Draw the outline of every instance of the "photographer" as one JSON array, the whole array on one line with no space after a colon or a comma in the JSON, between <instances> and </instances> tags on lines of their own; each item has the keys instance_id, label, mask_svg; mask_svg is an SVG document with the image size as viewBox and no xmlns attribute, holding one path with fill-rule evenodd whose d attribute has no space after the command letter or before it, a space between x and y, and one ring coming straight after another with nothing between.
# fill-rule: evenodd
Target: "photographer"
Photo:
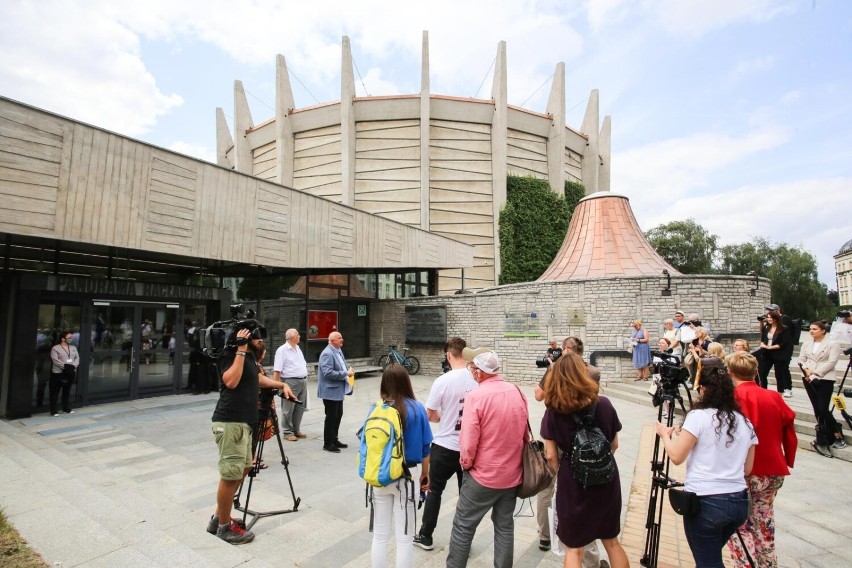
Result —
<instances>
[{"instance_id":1,"label":"photographer","mask_svg":"<svg viewBox=\"0 0 852 568\"><path fill-rule=\"evenodd\" d=\"M224 369L222 376L223 387L212 417L212 427L219 453L219 467L220 479L217 492L217 509L208 526L208 533L216 522L215 535L232 544L241 544L251 542L255 536L230 516L234 496L245 476L252 467L252 432L258 420L258 397L260 388L276 389L281 388L289 399L294 397L291 390L286 385L260 375L256 355L264 342L251 330L244 327L236 332L235 346L226 348L219 360L219 369Z\"/></svg>"},{"instance_id":2,"label":"photographer","mask_svg":"<svg viewBox=\"0 0 852 568\"><path fill-rule=\"evenodd\" d=\"M563 353L562 348L558 347L558 343L555 339L551 339L549 343L549 347L546 354L545 359L547 362L548 366L552 365Z\"/></svg>"}]
</instances>

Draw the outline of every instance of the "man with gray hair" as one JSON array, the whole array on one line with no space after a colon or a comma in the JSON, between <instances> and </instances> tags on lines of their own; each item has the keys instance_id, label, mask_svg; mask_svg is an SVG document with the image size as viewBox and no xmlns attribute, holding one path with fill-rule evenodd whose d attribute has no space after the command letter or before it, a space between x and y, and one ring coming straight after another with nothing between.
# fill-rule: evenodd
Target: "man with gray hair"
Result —
<instances>
[{"instance_id":1,"label":"man with gray hair","mask_svg":"<svg viewBox=\"0 0 852 568\"><path fill-rule=\"evenodd\" d=\"M273 379L287 384L290 388L300 404L284 399L282 405L281 432L286 440L294 442L301 438L306 438L300 427L307 395L307 370L306 361L299 345L300 335L296 329L290 328L285 333L285 343L276 350L273 369Z\"/></svg>"},{"instance_id":2,"label":"man with gray hair","mask_svg":"<svg viewBox=\"0 0 852 568\"><path fill-rule=\"evenodd\" d=\"M451 568L463 567L467 565L471 544L477 528L483 517L490 509L494 532L494 568L509 568L513 565L514 525L513 515L518 485L523 481L522 453L524 444L528 439L528 414L526 398L516 386L506 381L499 375L500 359L495 352L487 348L474 349L464 348L462 354L478 387L466 394L459 441L459 461L464 471L462 484L454 518L446 567Z\"/></svg>"}]
</instances>

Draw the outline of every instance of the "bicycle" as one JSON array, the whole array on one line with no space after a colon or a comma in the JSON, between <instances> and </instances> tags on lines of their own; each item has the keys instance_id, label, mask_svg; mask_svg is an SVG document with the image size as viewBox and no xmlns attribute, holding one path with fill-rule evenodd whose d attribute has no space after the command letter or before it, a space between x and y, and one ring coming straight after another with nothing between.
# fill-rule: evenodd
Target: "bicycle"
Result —
<instances>
[{"instance_id":1,"label":"bicycle","mask_svg":"<svg viewBox=\"0 0 852 568\"><path fill-rule=\"evenodd\" d=\"M407 355L409 348L403 348L403 352L401 355L399 352L396 345L390 345L390 350L388 354L384 355L379 358L379 365L383 370L392 363L397 363L406 368L410 375L414 375L418 373L420 369L420 362L416 357Z\"/></svg>"}]
</instances>

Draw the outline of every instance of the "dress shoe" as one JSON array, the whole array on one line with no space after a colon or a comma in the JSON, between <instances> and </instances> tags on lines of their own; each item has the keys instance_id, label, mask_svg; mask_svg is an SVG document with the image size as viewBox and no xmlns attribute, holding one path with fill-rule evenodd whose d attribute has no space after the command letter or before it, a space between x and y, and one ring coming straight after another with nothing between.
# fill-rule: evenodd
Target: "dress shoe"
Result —
<instances>
[{"instance_id":1,"label":"dress shoe","mask_svg":"<svg viewBox=\"0 0 852 568\"><path fill-rule=\"evenodd\" d=\"M289 435L284 436L285 440L294 442L298 440L297 436L293 434L289 434Z\"/></svg>"},{"instance_id":2,"label":"dress shoe","mask_svg":"<svg viewBox=\"0 0 852 568\"><path fill-rule=\"evenodd\" d=\"M338 447L334 446L325 446L324 444L323 449L325 451L335 453L340 453L340 449Z\"/></svg>"},{"instance_id":3,"label":"dress shoe","mask_svg":"<svg viewBox=\"0 0 852 568\"><path fill-rule=\"evenodd\" d=\"M338 440L339 441L335 441L335 446L338 448L347 448L349 447L348 444L343 443Z\"/></svg>"},{"instance_id":4,"label":"dress shoe","mask_svg":"<svg viewBox=\"0 0 852 568\"><path fill-rule=\"evenodd\" d=\"M307 435L304 433L300 432L296 432L295 436L298 438L303 439L307 438Z\"/></svg>"}]
</instances>

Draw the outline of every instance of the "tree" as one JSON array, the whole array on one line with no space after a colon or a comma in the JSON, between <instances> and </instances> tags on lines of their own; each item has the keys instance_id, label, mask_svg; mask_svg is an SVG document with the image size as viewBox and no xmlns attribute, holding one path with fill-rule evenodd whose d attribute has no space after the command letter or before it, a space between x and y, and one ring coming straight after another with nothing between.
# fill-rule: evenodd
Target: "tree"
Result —
<instances>
[{"instance_id":1,"label":"tree","mask_svg":"<svg viewBox=\"0 0 852 568\"><path fill-rule=\"evenodd\" d=\"M717 249L718 236L711 234L691 218L683 221L674 221L653 228L644 234L656 251L677 270L685 274L708 274L713 272L713 264Z\"/></svg>"},{"instance_id":2,"label":"tree","mask_svg":"<svg viewBox=\"0 0 852 568\"><path fill-rule=\"evenodd\" d=\"M780 305L784 313L796 317L812 320L829 312L833 309L829 300L827 287L818 280L817 260L810 252L783 243L775 245L763 238L756 238L753 242L723 246L720 252L719 272L723 274L747 274L751 272L771 279L771 296L772 302Z\"/></svg>"}]
</instances>

